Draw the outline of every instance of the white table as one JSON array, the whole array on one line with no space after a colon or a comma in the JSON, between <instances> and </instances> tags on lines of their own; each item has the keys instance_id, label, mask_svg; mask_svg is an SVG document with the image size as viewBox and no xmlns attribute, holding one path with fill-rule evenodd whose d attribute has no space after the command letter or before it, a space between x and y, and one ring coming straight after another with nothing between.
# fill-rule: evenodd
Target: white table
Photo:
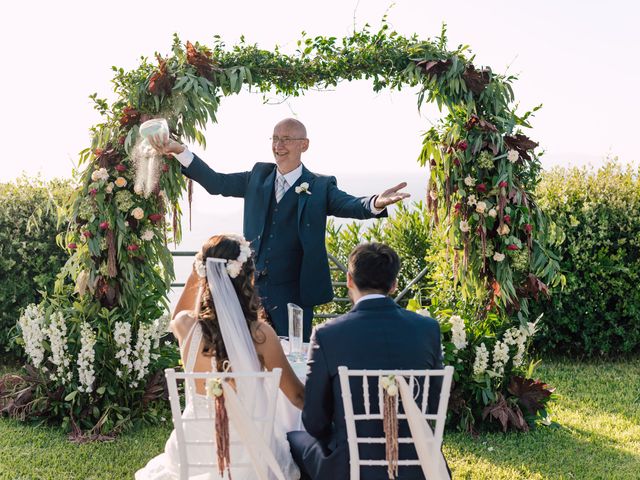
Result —
<instances>
[{"instance_id":1,"label":"white table","mask_svg":"<svg viewBox=\"0 0 640 480\"><path fill-rule=\"evenodd\" d=\"M284 426L286 431L304 430L301 419L301 411L296 407L280 392L279 400L277 404L277 416L281 419L280 423ZM289 362L298 378L304 383L306 381L307 363L309 344L304 342L302 351L307 352L301 360L297 361L293 361L288 357ZM289 342L285 339L281 339L281 344L286 355L289 351Z\"/></svg>"}]
</instances>

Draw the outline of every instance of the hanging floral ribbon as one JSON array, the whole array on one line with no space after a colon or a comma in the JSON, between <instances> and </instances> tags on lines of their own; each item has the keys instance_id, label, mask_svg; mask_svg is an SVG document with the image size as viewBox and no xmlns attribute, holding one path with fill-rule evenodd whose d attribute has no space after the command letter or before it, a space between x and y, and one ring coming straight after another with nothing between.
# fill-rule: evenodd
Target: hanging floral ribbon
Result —
<instances>
[{"instance_id":1,"label":"hanging floral ribbon","mask_svg":"<svg viewBox=\"0 0 640 480\"><path fill-rule=\"evenodd\" d=\"M383 425L385 436L386 452L385 457L388 464L388 475L389 479L396 479L398 474L398 430L397 403L398 387L394 375L381 377L380 381L383 391Z\"/></svg>"},{"instance_id":2,"label":"hanging floral ribbon","mask_svg":"<svg viewBox=\"0 0 640 480\"><path fill-rule=\"evenodd\" d=\"M216 447L218 471L222 478L226 469L230 480L231 480L230 463L230 442L229 419L225 403L225 398L222 385L223 381L221 378L214 378L208 380L206 384L206 393L207 397L214 400L215 404L215 425Z\"/></svg>"}]
</instances>

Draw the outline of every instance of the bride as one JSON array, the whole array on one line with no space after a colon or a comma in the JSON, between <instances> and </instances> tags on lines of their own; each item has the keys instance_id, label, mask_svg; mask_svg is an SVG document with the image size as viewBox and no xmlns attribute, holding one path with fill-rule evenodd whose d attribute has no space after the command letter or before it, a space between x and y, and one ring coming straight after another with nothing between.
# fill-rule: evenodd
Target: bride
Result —
<instances>
[{"instance_id":1,"label":"bride","mask_svg":"<svg viewBox=\"0 0 640 480\"><path fill-rule=\"evenodd\" d=\"M304 387L293 371L284 354L278 337L270 325L259 318L260 302L253 282L255 267L248 242L241 236L228 234L210 237L196 256L194 267L177 305L170 327L179 343L182 360L186 372L206 372L223 370L227 362L235 371L252 371L282 369L281 383L279 403L287 403L301 409L304 401ZM136 480L176 480L179 475L179 461L176 435L174 430L166 443L165 452L150 460L148 464L134 475ZM274 438L271 443L274 455L280 465L286 479L300 479L300 473L291 456L282 417L277 415L274 424ZM205 395L205 380L196 380L194 392L186 385L186 404L183 417L195 418L208 416L208 400ZM210 418L201 422L185 423L185 437L190 441L211 440L213 433L213 422ZM255 473L250 468L234 468L232 464L248 461L248 455L241 445L231 445L231 473L234 480L255 478ZM189 462L211 463L216 454L210 446L188 445ZM255 384L250 395L237 384L239 400L249 409L258 408L262 392ZM211 467L191 468L189 477L210 480L221 478ZM234 430L231 424L231 438L234 439ZM190 306L195 306L194 310L186 310Z\"/></svg>"}]
</instances>

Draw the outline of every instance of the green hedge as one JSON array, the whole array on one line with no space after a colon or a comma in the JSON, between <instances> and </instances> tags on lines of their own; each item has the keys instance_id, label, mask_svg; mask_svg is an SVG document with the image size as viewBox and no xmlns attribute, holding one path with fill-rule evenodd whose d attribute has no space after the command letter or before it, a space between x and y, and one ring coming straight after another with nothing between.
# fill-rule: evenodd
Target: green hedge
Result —
<instances>
[{"instance_id":1,"label":"green hedge","mask_svg":"<svg viewBox=\"0 0 640 480\"><path fill-rule=\"evenodd\" d=\"M22 309L31 303L39 303L42 291L48 291L52 288L56 276L66 260L66 253L56 245L56 236L60 229L65 229L66 225L57 226L57 205L68 199L72 192L70 180L55 180L46 182L38 178L33 179L22 177L11 183L0 183L0 279L0 354L17 358L22 356L22 350L17 348L11 339L15 333L15 326Z\"/></svg>"},{"instance_id":2,"label":"green hedge","mask_svg":"<svg viewBox=\"0 0 640 480\"><path fill-rule=\"evenodd\" d=\"M544 312L543 327L537 338L537 345L543 352L591 356L613 356L640 352L640 170L622 166L613 159L596 171L587 168L555 169L546 173L537 191L540 206L550 215L567 236L560 249L561 263L567 282L564 290L555 292L550 300L535 307L540 312Z\"/></svg>"}]
</instances>

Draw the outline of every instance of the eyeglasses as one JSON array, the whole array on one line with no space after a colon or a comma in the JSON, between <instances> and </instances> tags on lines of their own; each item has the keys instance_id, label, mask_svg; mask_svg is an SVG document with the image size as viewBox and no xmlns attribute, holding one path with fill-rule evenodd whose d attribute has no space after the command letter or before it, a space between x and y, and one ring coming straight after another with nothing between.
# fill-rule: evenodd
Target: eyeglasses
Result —
<instances>
[{"instance_id":1,"label":"eyeglasses","mask_svg":"<svg viewBox=\"0 0 640 480\"><path fill-rule=\"evenodd\" d=\"M304 140L307 138L298 138L282 137L274 136L272 137L271 138L272 144L277 144L281 142L283 145L287 145L294 141L300 140Z\"/></svg>"}]
</instances>

